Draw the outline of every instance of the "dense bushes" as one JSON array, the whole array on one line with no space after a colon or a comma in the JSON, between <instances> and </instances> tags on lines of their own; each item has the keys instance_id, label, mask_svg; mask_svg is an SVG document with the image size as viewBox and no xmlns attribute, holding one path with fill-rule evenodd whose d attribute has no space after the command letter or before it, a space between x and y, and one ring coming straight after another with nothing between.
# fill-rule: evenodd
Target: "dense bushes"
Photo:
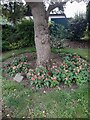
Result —
<instances>
[{"instance_id":1,"label":"dense bushes","mask_svg":"<svg viewBox=\"0 0 90 120\"><path fill-rule=\"evenodd\" d=\"M69 35L68 30L62 25L57 24L53 23L52 22L49 28L50 30L51 42L50 40L51 44L51 47L56 47L57 48L64 47L64 42L67 38L68 40Z\"/></svg>"},{"instance_id":2,"label":"dense bushes","mask_svg":"<svg viewBox=\"0 0 90 120\"><path fill-rule=\"evenodd\" d=\"M72 18L69 22L69 32L70 36L69 36L71 40L79 40L82 36L83 38L84 32L86 29L87 24L87 20L81 15L78 15L80 16L76 16L73 20Z\"/></svg>"},{"instance_id":3,"label":"dense bushes","mask_svg":"<svg viewBox=\"0 0 90 120\"><path fill-rule=\"evenodd\" d=\"M31 21L27 20L25 20L23 21L16 26L7 25L3 25L2 28L2 51L10 50L15 49L22 48L28 46L33 46L34 44L34 25L33 21L29 20Z\"/></svg>"}]
</instances>

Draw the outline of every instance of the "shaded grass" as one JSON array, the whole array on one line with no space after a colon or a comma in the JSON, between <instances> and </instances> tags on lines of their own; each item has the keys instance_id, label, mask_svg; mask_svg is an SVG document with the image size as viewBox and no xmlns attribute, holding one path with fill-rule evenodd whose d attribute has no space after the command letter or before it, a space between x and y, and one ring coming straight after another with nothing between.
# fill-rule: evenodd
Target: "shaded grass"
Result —
<instances>
[{"instance_id":1,"label":"shaded grass","mask_svg":"<svg viewBox=\"0 0 90 120\"><path fill-rule=\"evenodd\" d=\"M46 94L33 90L29 89L31 88L26 88L21 84L16 83L16 82L3 79L3 99L7 108L11 108L10 109L7 114L10 114L10 111L12 111L12 115L11 116L16 118L29 117L38 118L38 117L42 118L45 116L48 118L87 118L89 113L88 112L88 88L87 84L84 85L80 87L76 90L75 91L73 90L67 92L66 90L62 90L54 89L50 92L46 92ZM44 110L44 114L43 112ZM31 111L33 112L30 112Z\"/></svg>"},{"instance_id":2,"label":"shaded grass","mask_svg":"<svg viewBox=\"0 0 90 120\"><path fill-rule=\"evenodd\" d=\"M82 57L83 58L89 61L90 61L90 56L89 58L90 54L90 49L83 49L79 48L75 49L71 48L64 48L62 49L52 49L53 52L57 53L58 52L63 53L61 52L70 53L76 53Z\"/></svg>"},{"instance_id":3,"label":"shaded grass","mask_svg":"<svg viewBox=\"0 0 90 120\"><path fill-rule=\"evenodd\" d=\"M90 49L82 49L78 48L78 49L69 48L57 49L53 49L52 47L52 52L57 53L57 52L64 53L62 52L67 53L77 53L78 54L83 58L89 61L90 61L90 56L89 58L90 54ZM16 56L23 53L29 52L32 53L30 52L35 52L36 51L35 48L31 47L32 48L29 47L27 48L23 48L16 50L8 51L10 52L3 53L2 57L2 61L4 61L9 58L12 57L13 52ZM1 62L1 58L0 56L0 60Z\"/></svg>"},{"instance_id":4,"label":"shaded grass","mask_svg":"<svg viewBox=\"0 0 90 120\"><path fill-rule=\"evenodd\" d=\"M10 51L3 53L2 57L2 61L4 61L9 58L12 57L13 52L15 55L16 56L23 53L29 52L32 53L30 52L35 52L36 51L35 48L31 47L32 48L29 47L27 48L23 48L15 50Z\"/></svg>"},{"instance_id":5,"label":"shaded grass","mask_svg":"<svg viewBox=\"0 0 90 120\"><path fill-rule=\"evenodd\" d=\"M67 48L63 48L65 49L62 49L62 51L72 53L77 53L78 54L83 58L87 60L90 60L89 54L90 55L89 51L90 51L89 49L81 49L79 48L75 49L69 48L71 49Z\"/></svg>"}]
</instances>

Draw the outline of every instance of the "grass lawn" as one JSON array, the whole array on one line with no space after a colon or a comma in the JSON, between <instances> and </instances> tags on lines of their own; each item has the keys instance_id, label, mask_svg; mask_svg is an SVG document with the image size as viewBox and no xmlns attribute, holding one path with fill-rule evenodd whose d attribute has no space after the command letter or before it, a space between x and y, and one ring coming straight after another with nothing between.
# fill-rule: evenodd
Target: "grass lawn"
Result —
<instances>
[{"instance_id":1,"label":"grass lawn","mask_svg":"<svg viewBox=\"0 0 90 120\"><path fill-rule=\"evenodd\" d=\"M75 49L69 48L71 49L67 48L63 48L65 49L62 49L62 51L67 52L73 53L77 53L83 58L87 60L90 60L89 54L90 56L89 49L81 49L79 48Z\"/></svg>"},{"instance_id":2,"label":"grass lawn","mask_svg":"<svg viewBox=\"0 0 90 120\"><path fill-rule=\"evenodd\" d=\"M78 54L83 58L89 61L90 61L90 56L89 58L90 54L90 49L83 49L79 48L75 49L71 48L66 48L62 49L52 49L53 52L59 52L72 53L77 53Z\"/></svg>"},{"instance_id":3,"label":"grass lawn","mask_svg":"<svg viewBox=\"0 0 90 120\"><path fill-rule=\"evenodd\" d=\"M87 118L89 113L88 112L88 87L86 83L84 86L82 86L75 91L71 90L73 91L60 90L54 89L50 92L48 92L44 93L29 89L30 88L26 88L21 84L19 84L15 82L3 79L3 98L7 111L5 115L6 115L10 114L11 116L16 118L29 117L33 117L35 118L47 116L45 117L50 118Z\"/></svg>"},{"instance_id":4,"label":"grass lawn","mask_svg":"<svg viewBox=\"0 0 90 120\"><path fill-rule=\"evenodd\" d=\"M3 93L3 101L5 109L5 114L3 114L4 117L8 115L9 118L9 115L16 118L29 117L36 118L40 117L41 118L45 117L50 118L87 118L89 114L88 109L88 89L88 85L86 84L81 86L75 90L70 90L70 91L66 89L62 90L56 89L56 88L49 92L47 92L45 93L34 90L32 90L29 88L24 87L21 83L17 83L13 81L7 80L4 78L2 79L3 85L2 89ZM53 52L59 52L57 51L64 52L72 52L77 53L84 58L87 58L85 59L89 60L89 58L84 56L88 56L88 50L86 49L70 49L67 48L59 50L56 49L52 49ZM33 52L36 50L33 48L22 48L24 49L10 51L3 54L3 58L2 59L3 61L12 56L12 53L16 53L14 54L17 55L26 52Z\"/></svg>"},{"instance_id":5,"label":"grass lawn","mask_svg":"<svg viewBox=\"0 0 90 120\"><path fill-rule=\"evenodd\" d=\"M57 52L55 53L60 52L64 52L75 53L75 52L79 54L79 55L87 60L90 60L89 53L90 55L89 51L90 49L82 49L78 48L78 49L69 48L65 48L63 49L52 49L52 52ZM23 48L19 50L14 50L4 53L3 53L2 57L2 61L3 61L13 56L11 55L14 53L16 55L27 52L35 52L35 48L31 48L27 47L29 48ZM0 58L0 60L1 60L1 59Z\"/></svg>"},{"instance_id":6,"label":"grass lawn","mask_svg":"<svg viewBox=\"0 0 90 120\"><path fill-rule=\"evenodd\" d=\"M27 52L35 52L35 48L31 48L29 47L27 48L23 48L16 50L14 50L3 53L2 57L2 61L4 61L9 58L12 57L13 52L16 56L17 55Z\"/></svg>"}]
</instances>

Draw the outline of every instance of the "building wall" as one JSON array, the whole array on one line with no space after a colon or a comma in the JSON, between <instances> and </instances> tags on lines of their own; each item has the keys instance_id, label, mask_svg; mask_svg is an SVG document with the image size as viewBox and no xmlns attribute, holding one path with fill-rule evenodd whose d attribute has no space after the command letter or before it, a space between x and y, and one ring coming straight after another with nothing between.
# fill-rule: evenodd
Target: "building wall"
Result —
<instances>
[{"instance_id":1,"label":"building wall","mask_svg":"<svg viewBox=\"0 0 90 120\"><path fill-rule=\"evenodd\" d=\"M67 16L61 15L62 16L58 15L54 15L56 16L53 15L51 16L49 16L49 21L52 21L57 24L61 24L62 25L66 28L68 27L68 19L65 17Z\"/></svg>"}]
</instances>

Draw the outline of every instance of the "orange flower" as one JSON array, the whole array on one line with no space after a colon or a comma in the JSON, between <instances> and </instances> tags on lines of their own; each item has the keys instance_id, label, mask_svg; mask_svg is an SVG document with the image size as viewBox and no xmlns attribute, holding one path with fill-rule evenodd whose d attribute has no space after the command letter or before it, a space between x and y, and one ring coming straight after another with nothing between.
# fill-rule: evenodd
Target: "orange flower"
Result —
<instances>
[{"instance_id":1,"label":"orange flower","mask_svg":"<svg viewBox=\"0 0 90 120\"><path fill-rule=\"evenodd\" d=\"M90 73L90 70L88 70L88 73Z\"/></svg>"},{"instance_id":2,"label":"orange flower","mask_svg":"<svg viewBox=\"0 0 90 120\"><path fill-rule=\"evenodd\" d=\"M70 78L66 77L65 79L68 80Z\"/></svg>"},{"instance_id":3,"label":"orange flower","mask_svg":"<svg viewBox=\"0 0 90 120\"><path fill-rule=\"evenodd\" d=\"M48 78L44 79L47 80L48 80Z\"/></svg>"},{"instance_id":4,"label":"orange flower","mask_svg":"<svg viewBox=\"0 0 90 120\"><path fill-rule=\"evenodd\" d=\"M34 78L37 78L36 74L35 76L34 74Z\"/></svg>"},{"instance_id":5,"label":"orange flower","mask_svg":"<svg viewBox=\"0 0 90 120\"><path fill-rule=\"evenodd\" d=\"M26 74L29 76L32 74L29 72Z\"/></svg>"},{"instance_id":6,"label":"orange flower","mask_svg":"<svg viewBox=\"0 0 90 120\"><path fill-rule=\"evenodd\" d=\"M77 58L77 56L74 56L74 58Z\"/></svg>"},{"instance_id":7,"label":"orange flower","mask_svg":"<svg viewBox=\"0 0 90 120\"><path fill-rule=\"evenodd\" d=\"M44 75L40 76L43 78L44 78Z\"/></svg>"},{"instance_id":8,"label":"orange flower","mask_svg":"<svg viewBox=\"0 0 90 120\"><path fill-rule=\"evenodd\" d=\"M67 72L68 72L68 70L64 70Z\"/></svg>"},{"instance_id":9,"label":"orange flower","mask_svg":"<svg viewBox=\"0 0 90 120\"><path fill-rule=\"evenodd\" d=\"M30 79L33 81L36 79L33 77Z\"/></svg>"},{"instance_id":10,"label":"orange flower","mask_svg":"<svg viewBox=\"0 0 90 120\"><path fill-rule=\"evenodd\" d=\"M80 71L78 68L77 70L78 74Z\"/></svg>"},{"instance_id":11,"label":"orange flower","mask_svg":"<svg viewBox=\"0 0 90 120\"><path fill-rule=\"evenodd\" d=\"M38 80L42 79L40 78L42 77L38 77Z\"/></svg>"},{"instance_id":12,"label":"orange flower","mask_svg":"<svg viewBox=\"0 0 90 120\"><path fill-rule=\"evenodd\" d=\"M51 77L52 80L56 80L56 77Z\"/></svg>"}]
</instances>

